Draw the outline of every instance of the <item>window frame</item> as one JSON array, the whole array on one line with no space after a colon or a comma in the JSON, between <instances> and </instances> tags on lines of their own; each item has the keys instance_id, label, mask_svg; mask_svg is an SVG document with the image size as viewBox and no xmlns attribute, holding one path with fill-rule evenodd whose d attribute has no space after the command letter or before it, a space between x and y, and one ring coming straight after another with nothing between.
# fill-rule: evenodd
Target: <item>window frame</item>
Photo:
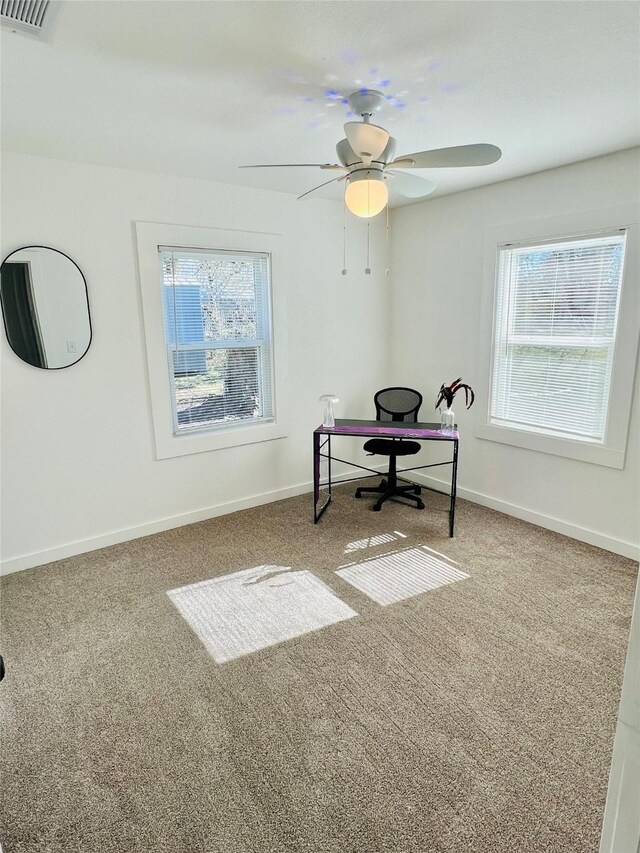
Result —
<instances>
[{"instance_id":1,"label":"window frame","mask_svg":"<svg viewBox=\"0 0 640 853\"><path fill-rule=\"evenodd\" d=\"M483 285L478 362L483 372L477 389L482 404L476 407L474 431L478 438L619 469L624 468L638 347L639 331L637 321L640 311L639 280L638 205L629 204L528 221L488 227L484 233ZM496 309L500 253L505 244L525 244L536 241L560 242L574 237L578 239L621 229L626 229L627 238L612 368L610 390L604 441L586 440L491 423L490 399L496 330Z\"/></svg>"},{"instance_id":2,"label":"window frame","mask_svg":"<svg viewBox=\"0 0 640 853\"><path fill-rule=\"evenodd\" d=\"M259 333L254 339L242 340L221 338L190 343L188 347L183 343L178 350L183 353L189 349L203 352L224 349L255 349L261 364L265 357L265 349L268 350L268 365L267 369L261 367L257 378L262 389L268 377L270 409L274 409L273 351L272 291L271 284L271 255L266 253L198 249L198 254L219 258L224 255L239 258L243 255L247 258L258 256L265 259L266 269L266 310L257 317ZM222 421L210 424L202 424L181 430L179 423L175 378L173 374L173 358L177 348L167 338L167 331L165 327L165 342L168 365L168 373L171 378L171 393L174 435L190 435L224 431L245 424L256 426L275 422L275 416L271 413L256 419L245 418L238 421ZM170 252L191 252L192 249L185 247L162 247L158 248L160 257L165 256ZM161 276L161 290L166 286L166 278ZM176 329L178 324L174 318Z\"/></svg>"},{"instance_id":3,"label":"window frame","mask_svg":"<svg viewBox=\"0 0 640 853\"><path fill-rule=\"evenodd\" d=\"M150 403L157 459L162 459L267 441L286 437L288 426L286 335L286 296L282 237L278 234L143 222L135 222L146 348ZM269 255L270 277L270 309L272 333L273 393L273 419L256 423L249 421L214 426L180 434L174 432L173 383L164 326L162 294L162 274L159 249L167 246L189 250L259 253Z\"/></svg>"}]
</instances>

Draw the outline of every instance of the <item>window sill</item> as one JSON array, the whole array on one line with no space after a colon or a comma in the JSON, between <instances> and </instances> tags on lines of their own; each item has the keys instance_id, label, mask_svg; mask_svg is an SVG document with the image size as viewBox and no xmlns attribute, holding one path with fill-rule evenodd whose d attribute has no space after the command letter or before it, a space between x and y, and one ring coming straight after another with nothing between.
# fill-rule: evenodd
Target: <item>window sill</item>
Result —
<instances>
[{"instance_id":1,"label":"window sill","mask_svg":"<svg viewBox=\"0 0 640 853\"><path fill-rule=\"evenodd\" d=\"M179 435L156 435L156 455L158 459L164 459L187 455L264 442L287 437L287 429L285 424L272 423L257 425L235 426L231 429Z\"/></svg>"},{"instance_id":2,"label":"window sill","mask_svg":"<svg viewBox=\"0 0 640 853\"><path fill-rule=\"evenodd\" d=\"M625 452L624 448L603 445L588 441L584 442L510 427L500 426L493 424L481 423L475 425L475 437L482 439L510 445L526 449L617 469L623 469L625 461Z\"/></svg>"}]
</instances>

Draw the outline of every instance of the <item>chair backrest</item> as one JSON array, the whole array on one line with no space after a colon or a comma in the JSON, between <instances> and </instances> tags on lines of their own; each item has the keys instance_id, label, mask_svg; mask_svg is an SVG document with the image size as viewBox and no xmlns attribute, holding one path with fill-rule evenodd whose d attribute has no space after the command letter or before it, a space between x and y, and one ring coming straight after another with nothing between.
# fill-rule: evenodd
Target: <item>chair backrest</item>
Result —
<instances>
[{"instance_id":1,"label":"chair backrest","mask_svg":"<svg viewBox=\"0 0 640 853\"><path fill-rule=\"evenodd\" d=\"M378 391L374 397L376 409L376 420L416 422L418 418L418 412L423 400L422 395L414 389L403 387L390 387Z\"/></svg>"}]
</instances>

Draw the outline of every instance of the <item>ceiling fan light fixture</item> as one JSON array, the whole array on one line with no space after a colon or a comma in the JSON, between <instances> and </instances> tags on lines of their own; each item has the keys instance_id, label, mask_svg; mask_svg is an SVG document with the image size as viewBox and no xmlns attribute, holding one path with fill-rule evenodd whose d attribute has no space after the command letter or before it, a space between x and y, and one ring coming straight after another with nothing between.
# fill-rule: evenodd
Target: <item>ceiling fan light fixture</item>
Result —
<instances>
[{"instance_id":1,"label":"ceiling fan light fixture","mask_svg":"<svg viewBox=\"0 0 640 853\"><path fill-rule=\"evenodd\" d=\"M371 218L377 215L386 207L388 200L388 190L385 182L377 170L373 171L366 170L350 176L344 198L346 206L351 213L361 218Z\"/></svg>"}]
</instances>

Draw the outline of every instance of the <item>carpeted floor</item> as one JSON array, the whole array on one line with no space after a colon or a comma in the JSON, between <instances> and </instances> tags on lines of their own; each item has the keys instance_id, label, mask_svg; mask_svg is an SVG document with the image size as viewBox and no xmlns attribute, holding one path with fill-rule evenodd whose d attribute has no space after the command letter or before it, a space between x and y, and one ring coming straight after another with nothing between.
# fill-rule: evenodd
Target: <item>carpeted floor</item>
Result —
<instances>
[{"instance_id":1,"label":"carpeted floor","mask_svg":"<svg viewBox=\"0 0 640 853\"><path fill-rule=\"evenodd\" d=\"M425 512L391 503L375 514L343 487L319 525L310 524L311 500L308 495L219 518L6 577L2 582L2 649L9 671L0 688L3 715L1 839L6 853L443 853L595 853L598 846L637 566L633 562L460 500L456 538L448 539L445 500L429 493ZM305 583L333 598L334 624L218 664L167 592L263 564L307 571ZM338 568L423 545L445 556L445 583L394 603L381 604L348 581L358 567ZM275 585L251 592L253 602L276 588L295 596L285 571ZM392 556L375 564L382 574L395 563ZM395 595L388 577L383 595Z\"/></svg>"}]
</instances>

